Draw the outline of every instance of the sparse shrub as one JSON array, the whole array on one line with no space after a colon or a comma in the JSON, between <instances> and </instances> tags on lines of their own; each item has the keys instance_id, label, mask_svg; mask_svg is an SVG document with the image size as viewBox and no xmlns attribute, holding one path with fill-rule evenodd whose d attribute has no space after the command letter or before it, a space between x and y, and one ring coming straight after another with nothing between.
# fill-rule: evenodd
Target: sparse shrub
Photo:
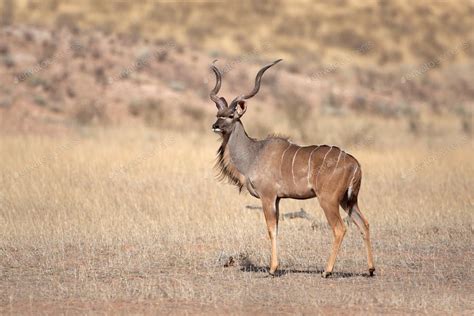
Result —
<instances>
[{"instance_id":1,"label":"sparse shrub","mask_svg":"<svg viewBox=\"0 0 474 316\"><path fill-rule=\"evenodd\" d=\"M161 101L156 99L138 99L131 102L128 107L129 113L137 117L142 117L147 124L151 126L158 127L162 127L165 121L166 112Z\"/></svg>"},{"instance_id":2,"label":"sparse shrub","mask_svg":"<svg viewBox=\"0 0 474 316\"><path fill-rule=\"evenodd\" d=\"M74 112L74 117L77 122L82 125L86 125L90 124L94 117L95 111L89 107L82 105L76 109L75 114Z\"/></svg>"},{"instance_id":3,"label":"sparse shrub","mask_svg":"<svg viewBox=\"0 0 474 316\"><path fill-rule=\"evenodd\" d=\"M35 95L33 98L34 103L39 106L41 107L45 107L47 105L47 101L46 100L43 96L39 95Z\"/></svg>"},{"instance_id":4,"label":"sparse shrub","mask_svg":"<svg viewBox=\"0 0 474 316\"><path fill-rule=\"evenodd\" d=\"M201 121L204 119L205 115L203 111L199 109L190 107L183 107L183 113L191 118L196 121Z\"/></svg>"},{"instance_id":5,"label":"sparse shrub","mask_svg":"<svg viewBox=\"0 0 474 316\"><path fill-rule=\"evenodd\" d=\"M130 38L133 43L137 42L140 38L142 33L143 33L143 24L142 24L138 22L134 22L130 24L129 28L129 32Z\"/></svg>"},{"instance_id":6,"label":"sparse shrub","mask_svg":"<svg viewBox=\"0 0 474 316\"><path fill-rule=\"evenodd\" d=\"M90 102L86 102L79 105L76 109L73 116L76 121L81 125L90 125L95 122L100 123L108 123L108 118L105 110L105 106L96 103L96 101L92 101Z\"/></svg>"},{"instance_id":7,"label":"sparse shrub","mask_svg":"<svg viewBox=\"0 0 474 316\"><path fill-rule=\"evenodd\" d=\"M351 101L350 107L357 112L363 112L367 110L367 106L368 106L367 102L367 98L363 95L356 95Z\"/></svg>"},{"instance_id":8,"label":"sparse shrub","mask_svg":"<svg viewBox=\"0 0 474 316\"><path fill-rule=\"evenodd\" d=\"M275 11L280 5L281 0L273 0L271 1L267 0L263 0L261 1L255 1L251 2L252 10L260 16L263 15L272 15Z\"/></svg>"},{"instance_id":9,"label":"sparse shrub","mask_svg":"<svg viewBox=\"0 0 474 316\"><path fill-rule=\"evenodd\" d=\"M129 104L128 109L129 113L134 116L138 116L140 115L142 111L140 102L134 100Z\"/></svg>"},{"instance_id":10,"label":"sparse shrub","mask_svg":"<svg viewBox=\"0 0 474 316\"><path fill-rule=\"evenodd\" d=\"M409 132L417 136L420 132L421 126L420 116L419 112L411 108L408 108L407 114L408 120L408 126Z\"/></svg>"},{"instance_id":11,"label":"sparse shrub","mask_svg":"<svg viewBox=\"0 0 474 316\"><path fill-rule=\"evenodd\" d=\"M292 128L299 132L302 140L304 141L308 140L308 137L310 133L309 126L310 121L311 117L312 108L308 102L304 97L299 94L295 92L285 91L287 92L280 93L277 98L278 102L277 105L284 113L286 118L290 124ZM311 128L314 128L315 123L311 121Z\"/></svg>"},{"instance_id":12,"label":"sparse shrub","mask_svg":"<svg viewBox=\"0 0 474 316\"><path fill-rule=\"evenodd\" d=\"M211 26L203 24L198 24L193 27L189 28L187 31L187 35L189 39L193 44L197 44L202 41L206 38L211 34L213 34L213 29Z\"/></svg>"},{"instance_id":13,"label":"sparse shrub","mask_svg":"<svg viewBox=\"0 0 474 316\"><path fill-rule=\"evenodd\" d=\"M60 105L61 104L55 103L52 104L48 107L51 111L55 113L59 113L63 112L63 110Z\"/></svg>"},{"instance_id":14,"label":"sparse shrub","mask_svg":"<svg viewBox=\"0 0 474 316\"><path fill-rule=\"evenodd\" d=\"M40 57L38 61L40 63L48 62L50 63L53 61L51 60L52 56L54 56L57 51L58 47L56 43L50 40L44 40L42 43L42 51Z\"/></svg>"},{"instance_id":15,"label":"sparse shrub","mask_svg":"<svg viewBox=\"0 0 474 316\"><path fill-rule=\"evenodd\" d=\"M0 100L0 108L5 108L7 109L11 107L13 103L13 101L11 97L7 97Z\"/></svg>"},{"instance_id":16,"label":"sparse shrub","mask_svg":"<svg viewBox=\"0 0 474 316\"><path fill-rule=\"evenodd\" d=\"M76 91L70 86L69 85L66 89L67 96L71 98L74 98L76 95Z\"/></svg>"},{"instance_id":17,"label":"sparse shrub","mask_svg":"<svg viewBox=\"0 0 474 316\"><path fill-rule=\"evenodd\" d=\"M105 85L107 84L107 77L103 66L99 66L95 68L94 73L95 79L97 83Z\"/></svg>"},{"instance_id":18,"label":"sparse shrub","mask_svg":"<svg viewBox=\"0 0 474 316\"><path fill-rule=\"evenodd\" d=\"M100 59L102 56L103 55L100 49L96 47L91 51L91 56L95 59Z\"/></svg>"},{"instance_id":19,"label":"sparse shrub","mask_svg":"<svg viewBox=\"0 0 474 316\"><path fill-rule=\"evenodd\" d=\"M373 103L373 107L374 113L381 116L385 118L396 118L398 114L398 109L399 109L393 102L393 101L383 98L379 100L377 100Z\"/></svg>"},{"instance_id":20,"label":"sparse shrub","mask_svg":"<svg viewBox=\"0 0 474 316\"><path fill-rule=\"evenodd\" d=\"M459 118L461 127L461 131L467 135L468 136L472 137L473 133L473 113L470 111L466 110L463 106L459 106L456 110L456 113Z\"/></svg>"},{"instance_id":21,"label":"sparse shrub","mask_svg":"<svg viewBox=\"0 0 474 316\"><path fill-rule=\"evenodd\" d=\"M11 68L15 66L16 65L15 61L11 55L7 54L1 58L1 59L3 63L7 68Z\"/></svg>"},{"instance_id":22,"label":"sparse shrub","mask_svg":"<svg viewBox=\"0 0 474 316\"><path fill-rule=\"evenodd\" d=\"M60 13L60 14L56 16L55 23L56 27L59 29L65 28L70 30L71 32L76 33L78 32L79 28L77 24L77 20L79 20L80 16L80 14L65 13Z\"/></svg>"},{"instance_id":23,"label":"sparse shrub","mask_svg":"<svg viewBox=\"0 0 474 316\"><path fill-rule=\"evenodd\" d=\"M69 46L70 48L73 52L73 56L74 58L81 57L85 57L86 53L86 49L84 45L84 44L77 40L70 40L69 42Z\"/></svg>"},{"instance_id":24,"label":"sparse shrub","mask_svg":"<svg viewBox=\"0 0 474 316\"><path fill-rule=\"evenodd\" d=\"M0 55L6 55L8 54L10 50L9 51L9 46L5 43L0 43Z\"/></svg>"},{"instance_id":25,"label":"sparse shrub","mask_svg":"<svg viewBox=\"0 0 474 316\"><path fill-rule=\"evenodd\" d=\"M472 115L469 115L465 116L461 119L461 123L462 131L467 135L472 137L473 133L473 119Z\"/></svg>"},{"instance_id":26,"label":"sparse shrub","mask_svg":"<svg viewBox=\"0 0 474 316\"><path fill-rule=\"evenodd\" d=\"M34 33L30 30L25 30L23 34L24 40L28 42L31 42L35 40L35 38Z\"/></svg>"},{"instance_id":27,"label":"sparse shrub","mask_svg":"<svg viewBox=\"0 0 474 316\"><path fill-rule=\"evenodd\" d=\"M168 56L168 51L162 51L157 54L156 55L156 60L159 62L163 62L167 60Z\"/></svg>"},{"instance_id":28,"label":"sparse shrub","mask_svg":"<svg viewBox=\"0 0 474 316\"><path fill-rule=\"evenodd\" d=\"M197 129L202 131L206 129L207 127L207 123L205 119L206 116L204 111L200 109L197 108L184 106L182 109L184 116L188 118L190 122L189 123L189 124Z\"/></svg>"},{"instance_id":29,"label":"sparse shrub","mask_svg":"<svg viewBox=\"0 0 474 316\"><path fill-rule=\"evenodd\" d=\"M153 99L148 99L145 105L145 107L144 118L146 123L151 126L162 126L164 121L165 121L166 112L162 105L161 101Z\"/></svg>"},{"instance_id":30,"label":"sparse shrub","mask_svg":"<svg viewBox=\"0 0 474 316\"><path fill-rule=\"evenodd\" d=\"M378 59L378 64L382 66L390 63L394 64L398 63L402 61L403 57L402 53L399 51L396 50L392 51L382 51Z\"/></svg>"},{"instance_id":31,"label":"sparse shrub","mask_svg":"<svg viewBox=\"0 0 474 316\"><path fill-rule=\"evenodd\" d=\"M341 107L342 101L340 97L336 95L333 91L329 91L323 100L323 105L322 103L321 111L323 114L336 115L341 114L342 109Z\"/></svg>"},{"instance_id":32,"label":"sparse shrub","mask_svg":"<svg viewBox=\"0 0 474 316\"><path fill-rule=\"evenodd\" d=\"M324 35L324 41L329 45L343 47L353 52L358 51L363 43L374 42L367 38L367 34L360 34L351 28L345 28L337 31L330 32Z\"/></svg>"},{"instance_id":33,"label":"sparse shrub","mask_svg":"<svg viewBox=\"0 0 474 316\"><path fill-rule=\"evenodd\" d=\"M363 147L365 148L370 146L374 141L376 137L374 135L374 126L371 124L367 124L355 129L354 126L351 126L347 133L344 134L341 140L342 144L348 146Z\"/></svg>"},{"instance_id":34,"label":"sparse shrub","mask_svg":"<svg viewBox=\"0 0 474 316\"><path fill-rule=\"evenodd\" d=\"M27 80L27 84L31 86L32 87L36 87L40 86L44 88L46 90L48 90L50 86L49 82L45 79L41 77L33 75L30 75Z\"/></svg>"},{"instance_id":35,"label":"sparse shrub","mask_svg":"<svg viewBox=\"0 0 474 316\"><path fill-rule=\"evenodd\" d=\"M170 88L174 90L174 91L178 91L178 92L182 91L186 89L184 82L180 81L173 81L171 82L170 83Z\"/></svg>"},{"instance_id":36,"label":"sparse shrub","mask_svg":"<svg viewBox=\"0 0 474 316\"><path fill-rule=\"evenodd\" d=\"M288 16L286 17L281 19L276 26L276 33L284 35L290 37L297 37L302 35L300 34L305 34L305 26L302 22L301 24L298 17L292 17ZM297 50L296 48L295 51Z\"/></svg>"}]
</instances>

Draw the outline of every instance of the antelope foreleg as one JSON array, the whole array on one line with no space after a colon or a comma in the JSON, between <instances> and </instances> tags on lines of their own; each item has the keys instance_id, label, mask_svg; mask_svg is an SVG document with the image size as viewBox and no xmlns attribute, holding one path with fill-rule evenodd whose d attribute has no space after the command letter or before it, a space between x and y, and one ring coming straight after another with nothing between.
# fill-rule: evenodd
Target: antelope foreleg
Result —
<instances>
[{"instance_id":1,"label":"antelope foreleg","mask_svg":"<svg viewBox=\"0 0 474 316\"><path fill-rule=\"evenodd\" d=\"M276 197L271 199L262 199L262 203L264 214L266 221L268 232L271 242L271 254L270 269L269 273L273 276L278 267L277 246L278 221L279 217L278 200Z\"/></svg>"}]
</instances>

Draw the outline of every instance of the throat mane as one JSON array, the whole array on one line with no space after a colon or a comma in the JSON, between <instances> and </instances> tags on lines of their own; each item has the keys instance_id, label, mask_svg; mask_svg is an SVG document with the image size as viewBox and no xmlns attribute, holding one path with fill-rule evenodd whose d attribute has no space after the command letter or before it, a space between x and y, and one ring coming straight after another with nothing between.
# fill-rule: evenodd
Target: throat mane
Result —
<instances>
[{"instance_id":1,"label":"throat mane","mask_svg":"<svg viewBox=\"0 0 474 316\"><path fill-rule=\"evenodd\" d=\"M241 192L244 185L245 177L240 173L232 162L228 146L228 139L224 139L217 153L217 160L215 165L215 169L219 172L217 177L219 181L223 181L227 180L231 184L235 185L239 188L239 192Z\"/></svg>"}]
</instances>

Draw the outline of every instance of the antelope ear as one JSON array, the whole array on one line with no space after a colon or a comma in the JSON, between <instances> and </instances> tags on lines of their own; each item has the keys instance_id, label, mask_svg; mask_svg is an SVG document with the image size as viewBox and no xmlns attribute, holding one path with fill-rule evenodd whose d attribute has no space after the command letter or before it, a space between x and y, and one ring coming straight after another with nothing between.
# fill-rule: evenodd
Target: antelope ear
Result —
<instances>
[{"instance_id":1,"label":"antelope ear","mask_svg":"<svg viewBox=\"0 0 474 316\"><path fill-rule=\"evenodd\" d=\"M218 98L223 101L222 102L225 104L226 107L228 107L228 104L225 98L223 97Z\"/></svg>"},{"instance_id":2,"label":"antelope ear","mask_svg":"<svg viewBox=\"0 0 474 316\"><path fill-rule=\"evenodd\" d=\"M246 102L243 100L237 102L236 111L237 115L239 118L246 112L247 108Z\"/></svg>"}]
</instances>

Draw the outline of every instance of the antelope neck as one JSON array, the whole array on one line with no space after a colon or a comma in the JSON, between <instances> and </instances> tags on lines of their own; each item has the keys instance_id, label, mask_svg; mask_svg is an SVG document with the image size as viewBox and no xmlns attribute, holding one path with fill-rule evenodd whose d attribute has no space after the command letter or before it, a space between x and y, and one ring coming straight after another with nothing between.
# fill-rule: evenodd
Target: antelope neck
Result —
<instances>
[{"instance_id":1,"label":"antelope neck","mask_svg":"<svg viewBox=\"0 0 474 316\"><path fill-rule=\"evenodd\" d=\"M230 135L227 146L228 146L230 155L231 161L240 173L247 175L249 171L250 167L257 157L258 153L262 146L262 142L254 139L248 136L241 121L237 121L234 126L233 130Z\"/></svg>"}]
</instances>

